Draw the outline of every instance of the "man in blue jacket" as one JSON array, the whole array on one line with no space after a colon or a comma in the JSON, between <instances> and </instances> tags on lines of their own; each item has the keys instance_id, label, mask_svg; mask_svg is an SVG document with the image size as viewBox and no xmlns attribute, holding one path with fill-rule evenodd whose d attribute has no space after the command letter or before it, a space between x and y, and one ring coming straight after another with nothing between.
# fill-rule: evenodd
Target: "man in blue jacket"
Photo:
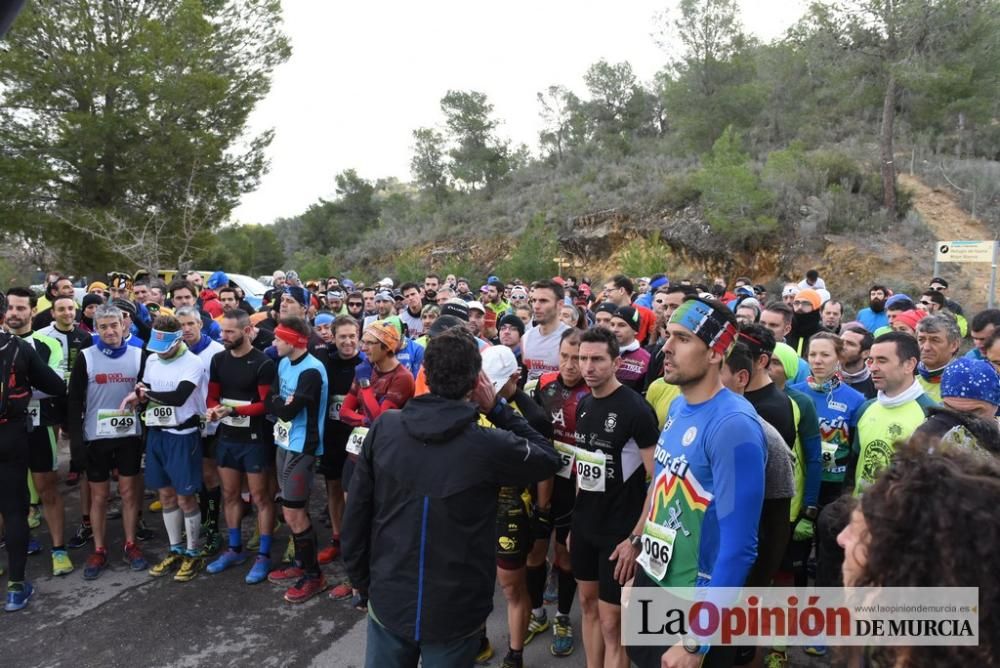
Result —
<instances>
[{"instance_id":1,"label":"man in blue jacket","mask_svg":"<svg viewBox=\"0 0 1000 668\"><path fill-rule=\"evenodd\" d=\"M475 340L466 332L453 328L430 340L423 363L430 393L413 398L400 410L388 410L375 421L365 439L352 481L344 521L341 545L350 581L369 597L366 667L402 666L471 666L480 643L479 632L491 610L495 580L497 485L505 484L524 486L552 477L561 465L552 445L501 399L497 399L492 384L481 372L481 358ZM481 413L498 429L480 426Z\"/></svg>"}]
</instances>

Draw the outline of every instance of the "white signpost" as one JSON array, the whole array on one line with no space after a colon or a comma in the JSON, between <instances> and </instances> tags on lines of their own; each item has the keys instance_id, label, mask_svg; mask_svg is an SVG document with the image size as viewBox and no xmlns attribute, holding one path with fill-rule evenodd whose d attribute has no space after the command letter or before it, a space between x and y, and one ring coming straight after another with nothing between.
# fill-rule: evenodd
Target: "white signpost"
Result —
<instances>
[{"instance_id":1,"label":"white signpost","mask_svg":"<svg viewBox=\"0 0 1000 668\"><path fill-rule=\"evenodd\" d=\"M937 241L934 265L934 276L939 275L939 264L943 262L962 263L991 263L991 274L988 299L988 308L993 308L997 274L997 259L998 241L981 241L956 240L952 241Z\"/></svg>"}]
</instances>

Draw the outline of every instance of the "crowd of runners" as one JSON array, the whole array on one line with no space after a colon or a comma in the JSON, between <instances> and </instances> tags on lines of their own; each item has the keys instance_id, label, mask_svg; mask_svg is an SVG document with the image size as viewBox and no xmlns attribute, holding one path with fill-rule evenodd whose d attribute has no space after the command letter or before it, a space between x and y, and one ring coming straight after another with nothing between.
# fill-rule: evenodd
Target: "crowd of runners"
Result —
<instances>
[{"instance_id":1,"label":"crowd of runners","mask_svg":"<svg viewBox=\"0 0 1000 668\"><path fill-rule=\"evenodd\" d=\"M15 286L0 294L0 512L8 557L6 611L24 609L35 590L24 574L29 554L48 553L53 575L98 580L114 558L141 576L185 582L240 567L249 586L270 581L290 604L324 594L369 614L368 665L467 665L494 657L485 627L497 581L506 599L507 640L500 666L520 668L526 643L545 641L556 658L583 651L588 666L785 666L791 649L711 646L691 636L665 647L625 647L621 640L622 587L816 585L979 586L982 609L979 647L871 649L879 665L989 664L996 650L998 524L991 511L1000 504L1000 309L966 314L938 276L914 297L874 284L865 307L853 312L814 271L772 295L749 277L704 281L618 275L600 281L562 276L530 283L490 276L481 287L466 277L427 275L421 283L382 279L369 285L340 277L304 281L293 271L277 271L258 311L222 271L149 280L118 271L88 285L79 302L71 278L51 274L41 294ZM66 527L63 484L77 487L81 525ZM342 559L349 580L329 582L321 566ZM170 549L154 556L142 544L162 530ZM44 520L52 540L46 551L30 534ZM325 518L309 516L312 494L325 498ZM60 468L59 443L69 442L70 461ZM804 652L824 656L829 650L819 641ZM569 622L573 605L579 605L580 629Z\"/></svg>"}]
</instances>

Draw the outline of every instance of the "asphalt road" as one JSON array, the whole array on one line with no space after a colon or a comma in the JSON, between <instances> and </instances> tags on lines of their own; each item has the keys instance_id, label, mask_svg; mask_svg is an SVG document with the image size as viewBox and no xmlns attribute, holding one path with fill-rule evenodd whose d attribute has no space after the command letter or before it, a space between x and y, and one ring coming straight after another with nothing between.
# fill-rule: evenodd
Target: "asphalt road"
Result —
<instances>
[{"instance_id":1,"label":"asphalt road","mask_svg":"<svg viewBox=\"0 0 1000 668\"><path fill-rule=\"evenodd\" d=\"M324 594L297 606L282 600L282 589L266 582L252 587L242 582L249 563L214 576L203 573L187 584L130 571L120 557L122 534L119 520L108 521L110 567L96 582L82 579L82 567L91 546L70 553L77 570L67 576L53 577L48 549L50 542L45 524L33 532L46 549L28 560L28 576L37 590L26 610L0 616L0 666L7 668L70 667L74 668L131 666L183 668L204 666L363 667L366 618L346 601L333 601ZM578 648L571 657L557 658L548 653L549 637L539 637L525 648L525 666L570 668L586 665L577 632ZM507 646L505 604L498 589L487 628L497 654L490 663L497 667ZM145 512L145 519L158 536L142 546L151 564L164 555L167 547L160 515ZM79 499L76 489L60 485L67 507L67 539L79 521ZM339 560L324 568L328 582L337 583L344 575ZM319 478L313 493L313 518L322 516ZM793 665L827 665L810 659L793 648ZM275 556L283 550L288 536L285 528L275 540ZM253 532L250 518L243 522L245 539ZM579 611L574 605L573 624L578 629ZM329 530L319 525L320 536L327 537Z\"/></svg>"}]
</instances>

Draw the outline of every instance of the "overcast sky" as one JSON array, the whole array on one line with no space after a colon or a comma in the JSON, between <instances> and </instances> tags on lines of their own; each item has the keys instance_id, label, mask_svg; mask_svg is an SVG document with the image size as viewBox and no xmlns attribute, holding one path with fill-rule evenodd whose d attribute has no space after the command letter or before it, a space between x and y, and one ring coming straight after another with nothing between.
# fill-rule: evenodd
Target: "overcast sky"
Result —
<instances>
[{"instance_id":1,"label":"overcast sky","mask_svg":"<svg viewBox=\"0 0 1000 668\"><path fill-rule=\"evenodd\" d=\"M653 17L665 10L676 11L677 0L627 0L617 3L582 0L509 0L503 4L447 0L420 2L317 2L313 0L284 0L284 28L294 50L290 59L275 71L271 92L250 117L253 132L274 127L276 135L267 152L271 167L257 191L244 196L233 217L235 223L269 223L279 217L296 215L318 199L334 197L334 175L351 167L367 179L392 176L408 181L413 128L442 124L439 100L449 88L485 92L503 123L500 132L516 144L523 142L535 152L541 123L536 93L558 83L584 95L582 76L590 65L603 57L610 62L628 61L641 81L650 81L667 59L651 35L658 27ZM803 0L741 0L745 28L765 40L779 35L803 13Z\"/></svg>"}]
</instances>

